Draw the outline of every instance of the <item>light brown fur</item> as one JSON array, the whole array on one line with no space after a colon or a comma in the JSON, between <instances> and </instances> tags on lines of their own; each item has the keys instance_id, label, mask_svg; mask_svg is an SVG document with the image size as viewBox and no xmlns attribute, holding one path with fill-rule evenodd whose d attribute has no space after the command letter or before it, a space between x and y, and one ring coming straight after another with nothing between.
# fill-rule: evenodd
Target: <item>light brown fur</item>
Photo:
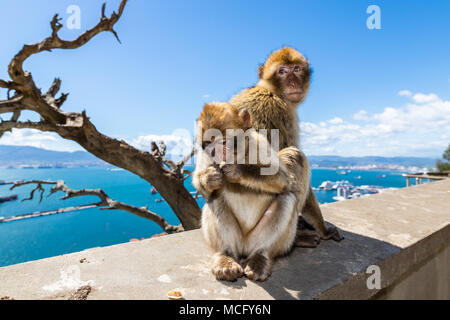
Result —
<instances>
[{"instance_id":1,"label":"light brown fur","mask_svg":"<svg viewBox=\"0 0 450 320\"><path fill-rule=\"evenodd\" d=\"M290 146L297 146L299 133L298 120L296 110L291 108L279 97L265 87L258 86L244 90L228 102L239 109L247 109L251 116L252 120L252 127L256 129L279 129L280 136L279 148L283 149ZM270 134L267 136L270 138Z\"/></svg>"},{"instance_id":2,"label":"light brown fur","mask_svg":"<svg viewBox=\"0 0 450 320\"><path fill-rule=\"evenodd\" d=\"M310 76L309 62L297 50L287 47L285 47L271 54L263 66L259 67L259 75L260 79L257 85L251 88L241 91L228 102L240 110L245 108L250 113L252 121L252 127L256 129L278 129L280 134L280 139L279 148L283 149L290 146L298 147L299 129L296 107L304 101L309 90ZM298 212L301 213L320 235L324 239L328 239L332 238L338 241L342 239L337 229L326 227L321 211L311 187L308 185L306 189L299 190L297 194L298 202ZM278 67L285 65L298 64L303 67L302 93L299 102L293 104L283 100L281 97L281 92L282 88L277 88L274 75ZM296 180L303 180L309 176L309 167L299 167L291 169L296 172ZM306 194L306 201L302 201ZM297 243L304 243L300 241Z\"/></svg>"},{"instance_id":3,"label":"light brown fur","mask_svg":"<svg viewBox=\"0 0 450 320\"><path fill-rule=\"evenodd\" d=\"M230 104L240 110L246 110L251 116L251 126L256 129L279 130L279 155L282 165L278 173L271 177L245 173L236 166L229 167L227 175L240 187L224 188L226 195L233 195L233 188L237 188L234 193L236 198L231 197L226 201L208 201L204 208L203 221L204 230L216 230L212 232L207 231L205 236L215 251L238 259L240 255L251 254L243 268L249 278L263 280L269 275L274 256L288 252L293 244L308 247L316 247L321 238L339 241L343 239L336 228L327 228L317 201L310 185L310 170L306 157L298 148L299 129L296 109L305 99L309 90L310 74L309 62L296 50L286 47L273 53L259 69L258 75L260 79L256 86L242 91L230 100ZM206 161L199 161L193 179L194 185L209 199L221 194L220 171ZM259 217L257 226L251 231L245 230L243 234L239 219L231 218L230 212L244 210L256 210L260 212L274 203L278 206L273 210L277 213ZM257 191L261 196L255 201L248 201ZM263 195L277 194L275 202ZM228 204L239 204L232 209ZM244 194L244 201L238 201ZM263 249L254 244L262 244ZM264 247L268 242L271 248ZM303 217L298 220L299 212ZM250 215L254 220L256 215ZM240 212L241 217L246 215Z\"/></svg>"},{"instance_id":4,"label":"light brown fur","mask_svg":"<svg viewBox=\"0 0 450 320\"><path fill-rule=\"evenodd\" d=\"M212 271L218 279L232 281L244 274L251 279L263 281L270 275L274 259L278 256L289 252L295 240L297 227L296 195L290 190L306 187L301 185L307 183L308 179L289 183L297 173L290 170L299 166L308 166L306 159L298 149L291 147L274 154L281 160L278 174L268 176L261 176L256 165L251 166L234 164L224 165L223 170L215 166L212 158L208 156L202 148L198 150L196 168L193 175L193 184L204 195L207 200L202 213L202 228L205 239L214 252L213 265ZM227 109L236 109L230 105L226 108L221 104L212 109L213 105L206 105L199 119L200 132L204 132L213 124L225 129L234 126L238 123L245 126L243 122L227 117L231 114L236 116L238 112L231 112ZM265 137L256 134L250 137L264 142ZM243 272L237 267L237 263L243 259ZM214 177L215 184L207 183L210 178ZM218 124L219 119L225 123Z\"/></svg>"},{"instance_id":5,"label":"light brown fur","mask_svg":"<svg viewBox=\"0 0 450 320\"><path fill-rule=\"evenodd\" d=\"M269 56L264 65L259 68L259 78L262 80L270 80L273 76L277 69L281 65L291 65L298 64L303 65L301 64L309 65L309 63L305 57L295 49L289 47L285 47L281 49L274 52Z\"/></svg>"}]
</instances>

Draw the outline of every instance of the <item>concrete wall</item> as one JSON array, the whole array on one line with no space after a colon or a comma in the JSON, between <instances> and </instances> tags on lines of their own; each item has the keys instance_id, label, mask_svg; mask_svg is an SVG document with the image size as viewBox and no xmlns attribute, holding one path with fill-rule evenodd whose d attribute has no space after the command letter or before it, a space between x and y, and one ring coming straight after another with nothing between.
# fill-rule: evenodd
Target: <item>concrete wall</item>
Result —
<instances>
[{"instance_id":1,"label":"concrete wall","mask_svg":"<svg viewBox=\"0 0 450 320\"><path fill-rule=\"evenodd\" d=\"M450 243L449 245L431 258L418 266L399 279L394 284L383 290L374 297L377 299L391 300L406 299L429 299L450 300Z\"/></svg>"},{"instance_id":2,"label":"concrete wall","mask_svg":"<svg viewBox=\"0 0 450 320\"><path fill-rule=\"evenodd\" d=\"M198 230L153 239L101 248L95 248L76 253L0 268L0 298L7 296L16 299L67 299L82 292L90 299L166 299L169 290L181 290L185 299L400 299L407 298L436 299L449 299L450 285L449 245L450 241L450 179L360 198L321 206L326 221L340 228L345 238L342 242L324 241L315 249L297 248L289 256L278 261L269 280L261 283L242 278L233 283L216 281L210 272L211 255ZM378 266L380 271L380 288L368 287L367 283L372 274L366 272L370 266Z\"/></svg>"}]
</instances>

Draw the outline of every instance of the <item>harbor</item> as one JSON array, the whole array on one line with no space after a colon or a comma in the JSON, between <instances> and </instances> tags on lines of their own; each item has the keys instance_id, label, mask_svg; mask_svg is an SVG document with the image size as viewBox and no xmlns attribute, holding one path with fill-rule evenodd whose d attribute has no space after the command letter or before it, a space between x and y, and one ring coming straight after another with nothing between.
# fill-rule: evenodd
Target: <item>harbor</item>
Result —
<instances>
[{"instance_id":1,"label":"harbor","mask_svg":"<svg viewBox=\"0 0 450 320\"><path fill-rule=\"evenodd\" d=\"M19 199L0 204L0 216L5 223L0 223L0 265L19 263L63 253L78 251L88 248L126 242L132 239L149 238L162 232L156 224L126 212L117 211L113 213L95 208L84 210L74 207L78 205L92 203L97 199L68 199L61 202L59 194L44 198L41 203L38 198L33 201L20 201L29 197L33 186L15 189L13 193L9 190L12 185L0 185L0 195L5 196L17 194ZM72 187L95 189L101 187L109 194L113 195L117 200L137 206L149 206L150 210L159 214L174 224L178 223L169 205L156 190L150 191L153 187L140 178L124 170L115 171L102 167L70 168L37 170L19 169L0 169L1 180L10 182L20 180L45 180L56 181L60 179ZM312 168L311 185L317 187L324 181L335 181L347 180L355 186L361 185L403 188L406 184L403 172L371 170L346 169L346 175L339 174L345 169L317 169ZM337 189L330 191L320 190L314 191L320 204L327 204L338 201L332 198L337 195ZM196 192L189 179L185 182L194 197ZM198 197L199 206L203 206L205 199ZM9 248L13 248L17 254L10 254ZM69 209L55 210L62 207L73 207ZM17 243L25 245L16 248Z\"/></svg>"},{"instance_id":2,"label":"harbor","mask_svg":"<svg viewBox=\"0 0 450 320\"><path fill-rule=\"evenodd\" d=\"M327 180L322 182L317 188L313 188L314 191L332 191L336 192L336 196L331 197L337 201L342 201L350 199L358 198L375 194L383 192L392 189L397 189L395 188L388 188L380 186L372 185L364 185L356 186L352 183L347 180L335 181L331 181Z\"/></svg>"}]
</instances>

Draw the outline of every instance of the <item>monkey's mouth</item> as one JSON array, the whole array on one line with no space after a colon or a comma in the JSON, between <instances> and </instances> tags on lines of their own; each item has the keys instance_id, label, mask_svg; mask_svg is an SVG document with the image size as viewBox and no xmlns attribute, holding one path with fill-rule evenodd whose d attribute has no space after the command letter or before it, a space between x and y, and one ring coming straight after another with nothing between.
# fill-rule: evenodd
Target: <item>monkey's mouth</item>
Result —
<instances>
[{"instance_id":1,"label":"monkey's mouth","mask_svg":"<svg viewBox=\"0 0 450 320\"><path fill-rule=\"evenodd\" d=\"M286 92L287 97L288 96L297 95L301 95L302 91L303 90L297 89L292 89L294 90L290 90Z\"/></svg>"},{"instance_id":2,"label":"monkey's mouth","mask_svg":"<svg viewBox=\"0 0 450 320\"><path fill-rule=\"evenodd\" d=\"M292 91L294 92L289 92L285 94L285 97L288 101L295 102L299 101L301 99L302 95L301 91Z\"/></svg>"}]
</instances>

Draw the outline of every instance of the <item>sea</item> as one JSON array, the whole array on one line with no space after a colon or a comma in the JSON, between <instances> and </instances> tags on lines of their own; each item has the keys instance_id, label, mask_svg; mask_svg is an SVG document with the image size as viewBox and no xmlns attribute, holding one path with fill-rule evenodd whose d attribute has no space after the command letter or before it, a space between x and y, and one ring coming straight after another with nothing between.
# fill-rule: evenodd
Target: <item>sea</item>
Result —
<instances>
[{"instance_id":1,"label":"sea","mask_svg":"<svg viewBox=\"0 0 450 320\"><path fill-rule=\"evenodd\" d=\"M84 250L89 248L106 246L148 238L163 232L158 225L146 219L135 216L131 213L114 210L103 210L93 208L53 215L16 221L0 223L0 267ZM0 169L0 180L11 181L22 180L64 180L69 187L74 189L87 188L102 188L111 198L136 206L148 206L150 210L163 216L170 224L178 225L179 221L166 202L158 202L161 196L150 192L152 187L148 182L129 172L121 169L105 167L80 167L74 168L26 169ZM41 203L39 191L36 191L34 199L30 201L21 201L29 196L34 186L28 185L9 191L10 185L0 185L0 196L18 194L18 200L0 203L0 217L5 217L90 203L98 201L97 197L83 197L66 200L59 200L64 194L59 192L48 197L50 186L46 190ZM328 169L312 169L312 186L317 187L325 180L336 181L347 180L355 185L372 185L384 187L402 188L406 186L406 181L401 172L395 171L371 171L353 170L343 175L342 170ZM315 191L319 202L324 203L335 202L336 191ZM189 191L195 191L189 178L185 183ZM203 206L204 202L200 197L198 205Z\"/></svg>"}]
</instances>

